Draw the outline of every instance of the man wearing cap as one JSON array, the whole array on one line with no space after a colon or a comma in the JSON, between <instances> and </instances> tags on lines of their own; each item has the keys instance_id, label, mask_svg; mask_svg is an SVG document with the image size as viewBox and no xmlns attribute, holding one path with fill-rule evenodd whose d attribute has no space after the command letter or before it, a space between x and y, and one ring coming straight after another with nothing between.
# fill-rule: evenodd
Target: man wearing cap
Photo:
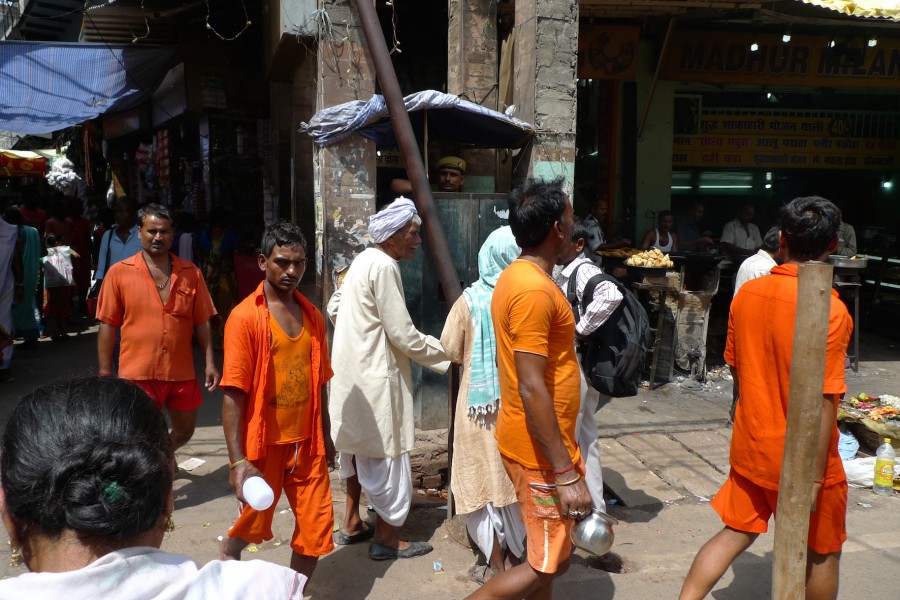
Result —
<instances>
[{"instance_id":1,"label":"man wearing cap","mask_svg":"<svg viewBox=\"0 0 900 600\"><path fill-rule=\"evenodd\" d=\"M347 495L344 522L334 538L339 545L363 541L374 536L368 555L375 560L420 556L433 550L428 543L402 540L395 529L404 523L411 505L412 487L410 452L415 447L415 439L410 359L439 373L447 371L449 362L438 340L417 330L406 308L398 261L412 259L421 241L419 230L421 221L411 200L400 197L370 219L369 232L376 243L355 258L327 306L328 315L335 327L332 348L333 377L330 394L333 440L339 453L340 477L346 481ZM374 529L359 517L360 491L365 492L377 515Z\"/></svg>"},{"instance_id":2,"label":"man wearing cap","mask_svg":"<svg viewBox=\"0 0 900 600\"><path fill-rule=\"evenodd\" d=\"M460 192L465 182L465 176L467 164L462 158L454 156L445 156L438 161L436 167L437 180L436 191L445 192L456 193ZM394 179L391 183L391 192L399 194L413 194L412 186L410 181L406 179Z\"/></svg>"}]
</instances>

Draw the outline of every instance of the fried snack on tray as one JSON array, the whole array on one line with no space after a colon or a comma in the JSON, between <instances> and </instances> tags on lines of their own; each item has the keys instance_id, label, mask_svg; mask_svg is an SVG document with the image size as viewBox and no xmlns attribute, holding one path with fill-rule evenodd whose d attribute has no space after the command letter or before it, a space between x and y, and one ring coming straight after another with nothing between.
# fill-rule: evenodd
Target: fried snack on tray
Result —
<instances>
[{"instance_id":1,"label":"fried snack on tray","mask_svg":"<svg viewBox=\"0 0 900 600\"><path fill-rule=\"evenodd\" d=\"M657 248L653 248L646 251L640 252L628 258L625 262L626 266L656 268L670 268L675 266L671 260L668 254L664 254Z\"/></svg>"},{"instance_id":2,"label":"fried snack on tray","mask_svg":"<svg viewBox=\"0 0 900 600\"><path fill-rule=\"evenodd\" d=\"M595 253L601 256L613 258L620 258L624 259L629 257L640 252L640 250L636 248L617 248L619 249L607 250L599 250Z\"/></svg>"}]
</instances>

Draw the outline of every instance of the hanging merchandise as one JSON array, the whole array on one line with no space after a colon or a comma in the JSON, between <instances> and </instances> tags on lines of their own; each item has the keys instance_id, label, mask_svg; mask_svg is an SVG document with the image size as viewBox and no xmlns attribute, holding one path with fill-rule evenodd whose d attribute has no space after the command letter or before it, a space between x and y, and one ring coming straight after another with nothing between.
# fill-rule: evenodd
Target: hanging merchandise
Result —
<instances>
[{"instance_id":1,"label":"hanging merchandise","mask_svg":"<svg viewBox=\"0 0 900 600\"><path fill-rule=\"evenodd\" d=\"M91 132L89 127L86 126L82 128L82 132L84 159L85 181L86 185L90 188L93 187L92 162L91 159Z\"/></svg>"},{"instance_id":2,"label":"hanging merchandise","mask_svg":"<svg viewBox=\"0 0 900 600\"><path fill-rule=\"evenodd\" d=\"M50 172L45 176L50 186L68 196L74 196L78 188L78 182L82 179L74 172L74 165L71 161L64 157L60 157L53 161Z\"/></svg>"},{"instance_id":3,"label":"hanging merchandise","mask_svg":"<svg viewBox=\"0 0 900 600\"><path fill-rule=\"evenodd\" d=\"M167 188L169 182L170 172L169 131L165 129L159 132L157 136L157 166L158 180L160 187Z\"/></svg>"},{"instance_id":4,"label":"hanging merchandise","mask_svg":"<svg viewBox=\"0 0 900 600\"><path fill-rule=\"evenodd\" d=\"M150 149L146 143L140 143L135 154L135 161L138 165L139 171L142 174L146 172L149 165L149 161Z\"/></svg>"}]
</instances>

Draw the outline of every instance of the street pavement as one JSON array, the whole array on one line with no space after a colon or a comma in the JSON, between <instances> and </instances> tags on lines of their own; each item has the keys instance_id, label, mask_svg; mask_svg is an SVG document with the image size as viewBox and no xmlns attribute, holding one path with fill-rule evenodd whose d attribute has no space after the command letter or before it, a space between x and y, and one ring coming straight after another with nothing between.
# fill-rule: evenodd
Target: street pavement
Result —
<instances>
[{"instance_id":1,"label":"street pavement","mask_svg":"<svg viewBox=\"0 0 900 600\"><path fill-rule=\"evenodd\" d=\"M619 520L613 554L599 559L577 551L570 571L555 584L555 597L576 600L614 597L624 599L675 598L696 551L722 525L708 503L726 477L731 430L725 426L732 386L725 369L713 369L707 384L682 379L652 391L644 388L636 398L613 399L598 411L605 479L610 499L609 512ZM457 599L477 589L465 576L474 559L466 545L464 529L455 521L447 522L446 500L417 494L404 534L413 539L429 539L436 549L430 555L412 560L377 562L367 559L366 544L341 547L322 559L306 592L309 597L327 599ZM206 394L193 441L178 454L179 463L194 457L205 462L189 471L181 470L175 485L175 531L166 537L162 549L185 554L202 563L217 558L216 538L225 532L239 509L227 480L227 455L221 431L220 392ZM900 496L879 497L869 489L851 489L847 517L849 538L842 558L840 599L895 599L900 565ZM15 381L0 384L0 422L4 422L16 399L32 388L53 380L96 372L96 327L89 327L66 342L40 342L35 348L18 349L14 358ZM863 331L860 373L847 372L849 392L900 394L900 344ZM770 597L773 536L772 529L733 565L710 595L717 600ZM273 540L248 549L243 557L288 564L293 520L283 498L276 512ZM333 473L332 484L337 522L343 515L343 491ZM7 567L7 547L0 548L0 578L25 572Z\"/></svg>"}]
</instances>

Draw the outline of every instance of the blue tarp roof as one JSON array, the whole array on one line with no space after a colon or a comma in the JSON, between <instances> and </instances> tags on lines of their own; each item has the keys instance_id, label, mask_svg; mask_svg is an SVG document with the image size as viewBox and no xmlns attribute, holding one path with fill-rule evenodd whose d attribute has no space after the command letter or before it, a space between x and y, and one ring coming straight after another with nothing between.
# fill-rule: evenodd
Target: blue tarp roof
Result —
<instances>
[{"instance_id":1,"label":"blue tarp roof","mask_svg":"<svg viewBox=\"0 0 900 600\"><path fill-rule=\"evenodd\" d=\"M142 101L153 92L170 66L175 52L174 48L43 42L24 42L2 41L0 45L0 129L22 134L36 134L52 132L92 119L106 112L126 109Z\"/></svg>"},{"instance_id":2,"label":"blue tarp roof","mask_svg":"<svg viewBox=\"0 0 900 600\"><path fill-rule=\"evenodd\" d=\"M424 122L427 117L429 139L456 142L483 148L518 148L524 146L531 138L534 129L530 124L455 96L431 90L427 90L406 96L404 102L417 138L422 142L424 135ZM309 134L317 145L326 146L337 142L356 132L374 141L377 147L392 147L397 145L386 104L382 95L375 95L367 101L353 101L320 110L306 123L301 124L300 131Z\"/></svg>"}]
</instances>

